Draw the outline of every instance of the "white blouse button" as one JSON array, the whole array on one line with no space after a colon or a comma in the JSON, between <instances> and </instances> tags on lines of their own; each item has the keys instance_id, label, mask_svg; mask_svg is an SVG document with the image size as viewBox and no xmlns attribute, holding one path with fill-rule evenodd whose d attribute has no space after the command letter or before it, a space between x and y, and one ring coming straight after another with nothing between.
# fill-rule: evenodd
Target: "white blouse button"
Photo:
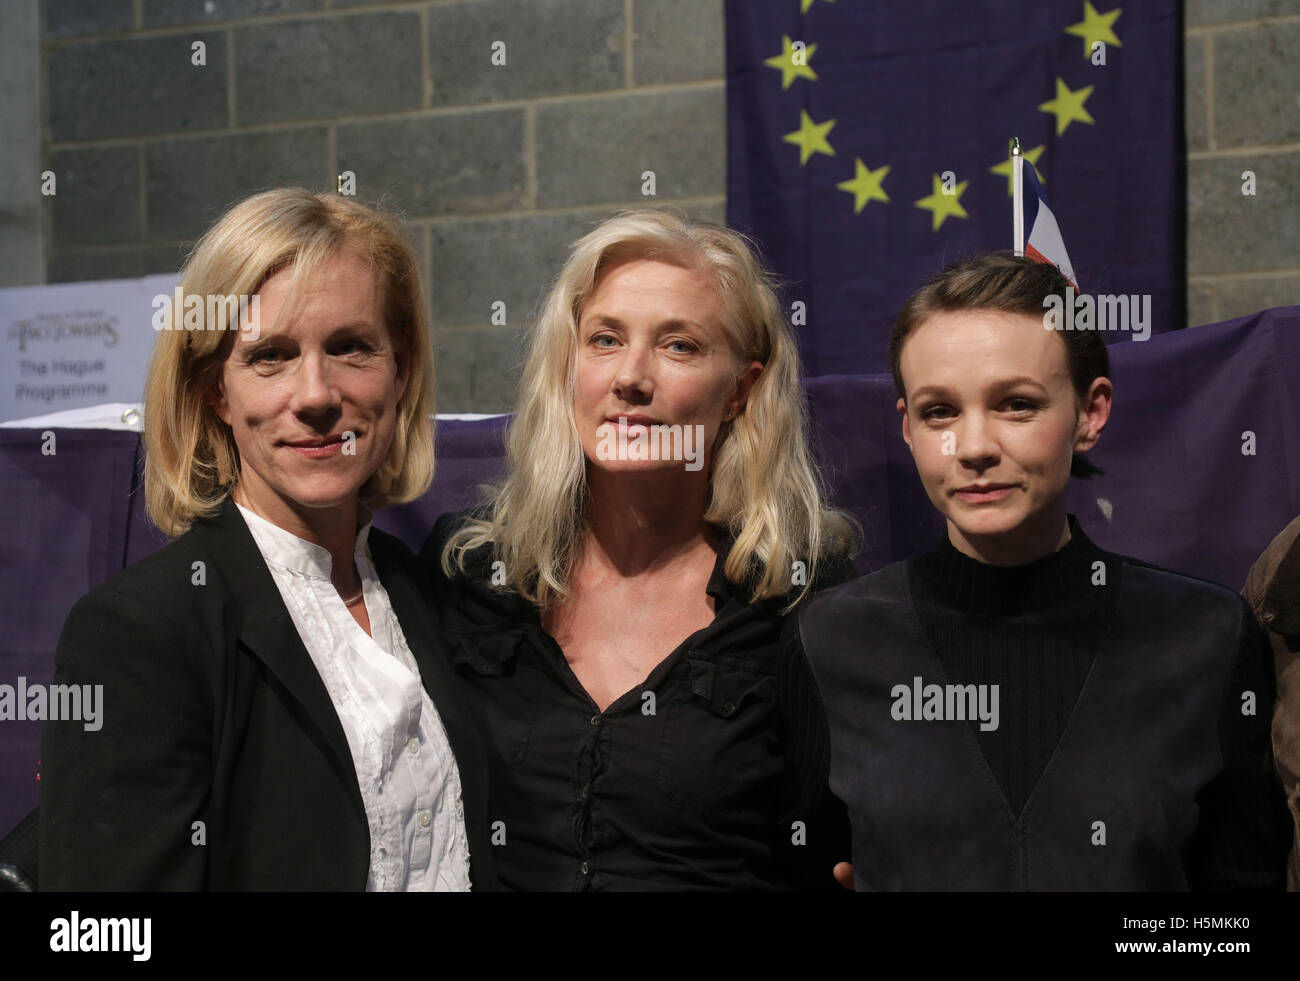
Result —
<instances>
[{"instance_id":1,"label":"white blouse button","mask_svg":"<svg viewBox=\"0 0 1300 981\"><path fill-rule=\"evenodd\" d=\"M419 742L417 738L413 737L408 741L407 747L410 753L414 755L417 755L419 751Z\"/></svg>"}]
</instances>

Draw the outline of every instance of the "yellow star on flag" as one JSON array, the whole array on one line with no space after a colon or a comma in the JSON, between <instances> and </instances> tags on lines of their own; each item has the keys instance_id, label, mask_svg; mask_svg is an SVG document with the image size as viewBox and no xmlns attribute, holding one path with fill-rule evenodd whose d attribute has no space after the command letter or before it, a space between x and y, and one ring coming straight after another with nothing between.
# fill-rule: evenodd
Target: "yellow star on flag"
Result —
<instances>
[{"instance_id":1,"label":"yellow star on flag","mask_svg":"<svg viewBox=\"0 0 1300 981\"><path fill-rule=\"evenodd\" d=\"M888 174L891 168L887 165L873 171L867 168L861 158L855 158L855 178L836 184L838 189L855 194L855 214L860 213L868 202L874 200L888 203L889 199L882 187L883 178Z\"/></svg>"},{"instance_id":2,"label":"yellow star on flag","mask_svg":"<svg viewBox=\"0 0 1300 981\"><path fill-rule=\"evenodd\" d=\"M1088 58L1091 53L1093 45L1098 41L1118 47L1123 45L1111 28L1122 12L1122 8L1117 8L1100 15L1090 2L1084 1L1084 20L1066 28L1064 32L1083 38L1084 57Z\"/></svg>"},{"instance_id":3,"label":"yellow star on flag","mask_svg":"<svg viewBox=\"0 0 1300 981\"><path fill-rule=\"evenodd\" d=\"M1042 111L1056 115L1056 136L1062 135L1071 122L1078 121L1094 125L1094 120L1083 106L1095 87L1090 85L1072 92L1059 76L1056 80L1056 97L1042 104L1038 108Z\"/></svg>"},{"instance_id":4,"label":"yellow star on flag","mask_svg":"<svg viewBox=\"0 0 1300 981\"><path fill-rule=\"evenodd\" d=\"M814 122L805 110L801 110L800 129L785 135L782 140L800 147L800 162L803 166L814 153L819 152L834 156L835 152L826 139L827 134L836 123L834 119L819 124Z\"/></svg>"},{"instance_id":5,"label":"yellow star on flag","mask_svg":"<svg viewBox=\"0 0 1300 981\"><path fill-rule=\"evenodd\" d=\"M932 230L937 232L948 216L968 218L968 214L959 201L970 181L963 181L957 184L951 193L947 193L939 176L933 175L933 189L930 195L916 202L916 207L931 211L933 220Z\"/></svg>"},{"instance_id":6,"label":"yellow star on flag","mask_svg":"<svg viewBox=\"0 0 1300 981\"><path fill-rule=\"evenodd\" d=\"M816 44L808 45L797 53L789 36L783 35L783 52L766 60L764 64L780 70L782 74L782 90L788 89L795 79L801 77L816 81L817 76L809 64L817 48ZM801 54L800 63L795 60L795 53Z\"/></svg>"},{"instance_id":7,"label":"yellow star on flag","mask_svg":"<svg viewBox=\"0 0 1300 981\"><path fill-rule=\"evenodd\" d=\"M1012 160L1008 158L998 165L990 168L990 172L996 175L1005 176L1007 180L1008 195L1013 197L1014 189L1014 179L1012 169ZM1023 156L1031 165L1035 165L1035 170L1041 183L1047 182L1036 166L1044 151L1044 145L1040 145L1029 150L1023 152Z\"/></svg>"},{"instance_id":8,"label":"yellow star on flag","mask_svg":"<svg viewBox=\"0 0 1300 981\"><path fill-rule=\"evenodd\" d=\"M801 0L801 13L806 13L811 7L816 0ZM835 2L835 0L825 0L825 2Z\"/></svg>"}]
</instances>

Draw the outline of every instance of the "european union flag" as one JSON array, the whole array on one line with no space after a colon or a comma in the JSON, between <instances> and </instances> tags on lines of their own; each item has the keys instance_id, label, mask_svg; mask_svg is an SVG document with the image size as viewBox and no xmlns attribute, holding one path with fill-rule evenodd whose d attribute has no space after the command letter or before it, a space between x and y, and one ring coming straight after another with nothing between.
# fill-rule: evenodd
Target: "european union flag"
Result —
<instances>
[{"instance_id":1,"label":"european union flag","mask_svg":"<svg viewBox=\"0 0 1300 981\"><path fill-rule=\"evenodd\" d=\"M769 265L785 280L798 333L808 375L887 371L887 339L896 313L908 295L946 262L972 252L1012 248L1012 206L1008 140L1016 135L1049 195L1079 279L1092 294L1150 294L1155 332L1183 326L1185 159L1181 93L1182 23L1178 0L1056 0L727 0L728 223L757 237Z\"/></svg>"}]
</instances>

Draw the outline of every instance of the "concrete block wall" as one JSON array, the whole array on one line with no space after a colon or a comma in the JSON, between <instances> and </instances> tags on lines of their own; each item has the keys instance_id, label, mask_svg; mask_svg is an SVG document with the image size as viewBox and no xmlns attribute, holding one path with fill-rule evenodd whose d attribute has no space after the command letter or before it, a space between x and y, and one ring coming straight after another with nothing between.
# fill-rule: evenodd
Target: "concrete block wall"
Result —
<instances>
[{"instance_id":1,"label":"concrete block wall","mask_svg":"<svg viewBox=\"0 0 1300 981\"><path fill-rule=\"evenodd\" d=\"M342 170L356 173L358 199L385 203L404 214L429 284L441 411L503 411L510 407L521 354L521 335L571 239L618 208L670 203L690 214L718 219L725 215L724 0L44 0L42 167L58 174L58 194L44 202L44 225L28 236L50 282L128 276L176 269L190 244L227 205L259 189L284 183L331 189ZM1187 0L1185 22L1188 201L1189 322L1196 325L1300 300L1300 0ZM640 194L644 170L656 171L656 197ZM507 324L491 325L492 303L505 301ZM191 64L194 42L203 42L206 65ZM492 64L493 43L504 42L505 65ZM1245 171L1254 173L1255 195L1242 195ZM6 229L4 254L20 254Z\"/></svg>"},{"instance_id":2,"label":"concrete block wall","mask_svg":"<svg viewBox=\"0 0 1300 981\"><path fill-rule=\"evenodd\" d=\"M1274 306L1300 304L1300 0L1187 0L1185 11L1185 96L1188 151L1188 323L1211 323Z\"/></svg>"},{"instance_id":3,"label":"concrete block wall","mask_svg":"<svg viewBox=\"0 0 1300 981\"><path fill-rule=\"evenodd\" d=\"M424 268L434 328L440 412L509 410L522 358L522 335L571 241L601 218L622 208L664 204L715 221L725 218L725 120L722 0L436 0L364 3L347 0L46 0L45 67L47 110L43 166L57 173L57 194L47 202L46 271L51 282L139 275L178 268L189 246L228 205L259 189L288 183L330 190L341 172L355 173L357 199L402 213ZM642 194L642 174L655 171L655 196ZM505 325L491 323L496 301L505 302ZM201 42L205 65L194 65L195 42Z\"/></svg>"}]
</instances>

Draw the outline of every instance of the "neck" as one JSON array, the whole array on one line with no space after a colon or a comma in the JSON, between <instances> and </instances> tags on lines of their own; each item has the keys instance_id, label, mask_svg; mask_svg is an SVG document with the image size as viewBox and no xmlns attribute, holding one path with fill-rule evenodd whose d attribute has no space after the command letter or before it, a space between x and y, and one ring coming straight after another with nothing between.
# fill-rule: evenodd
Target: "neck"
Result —
<instances>
[{"instance_id":1,"label":"neck","mask_svg":"<svg viewBox=\"0 0 1300 981\"><path fill-rule=\"evenodd\" d=\"M354 554L358 529L363 517L368 518L355 496L348 502L329 508L308 508L294 505L281 499L251 492L242 481L232 495L235 502L293 535L328 550L331 557L331 580L340 593L351 596L361 588L359 576L354 567Z\"/></svg>"},{"instance_id":2,"label":"neck","mask_svg":"<svg viewBox=\"0 0 1300 981\"><path fill-rule=\"evenodd\" d=\"M996 534L981 535L962 532L950 518L947 522L948 538L953 547L963 554L982 563L995 566L1014 566L1025 565L1052 554L1065 546L1070 541L1070 531L1063 498L1050 507L1029 518L1019 526L1009 531Z\"/></svg>"},{"instance_id":3,"label":"neck","mask_svg":"<svg viewBox=\"0 0 1300 981\"><path fill-rule=\"evenodd\" d=\"M613 474L588 468L589 509L586 539L580 561L595 561L616 569L625 577L667 565L702 545L711 546L709 526L703 519L707 493L707 471L625 474Z\"/></svg>"}]
</instances>

